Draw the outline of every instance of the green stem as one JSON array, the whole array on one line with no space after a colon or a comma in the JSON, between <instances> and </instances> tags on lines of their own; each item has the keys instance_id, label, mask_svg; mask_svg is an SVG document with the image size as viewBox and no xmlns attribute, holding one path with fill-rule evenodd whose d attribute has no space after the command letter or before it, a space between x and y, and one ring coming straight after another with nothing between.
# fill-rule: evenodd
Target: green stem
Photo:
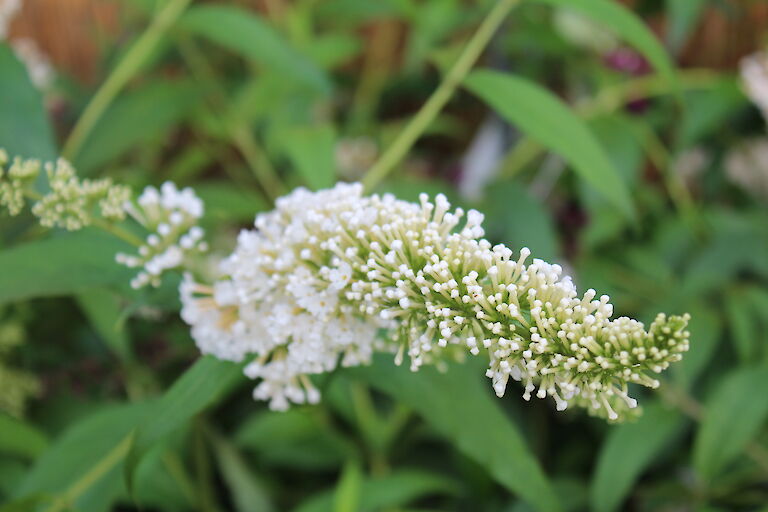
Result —
<instances>
[{"instance_id":1,"label":"green stem","mask_svg":"<svg viewBox=\"0 0 768 512\"><path fill-rule=\"evenodd\" d=\"M457 88L471 69L511 9L517 5L520 0L498 0L470 40L453 66L446 75L443 81L392 144L376 163L370 168L363 181L366 190L373 190L402 159L447 103Z\"/></svg>"},{"instance_id":2,"label":"green stem","mask_svg":"<svg viewBox=\"0 0 768 512\"><path fill-rule=\"evenodd\" d=\"M144 242L142 239L117 225L111 223L99 218L92 218L92 225L101 229L123 240L136 247L144 246Z\"/></svg>"},{"instance_id":3,"label":"green stem","mask_svg":"<svg viewBox=\"0 0 768 512\"><path fill-rule=\"evenodd\" d=\"M283 193L284 189L283 185L277 175L277 173L269 159L252 134L249 127L245 126L241 126L231 130L231 135L236 146L250 167L270 200L273 201Z\"/></svg>"},{"instance_id":4,"label":"green stem","mask_svg":"<svg viewBox=\"0 0 768 512\"><path fill-rule=\"evenodd\" d=\"M191 0L169 0L165 6L159 10L149 26L125 55L93 97L78 120L63 148L62 156L72 161L77 157L85 141L104 112L127 83L146 62L163 36L185 10Z\"/></svg>"}]
</instances>

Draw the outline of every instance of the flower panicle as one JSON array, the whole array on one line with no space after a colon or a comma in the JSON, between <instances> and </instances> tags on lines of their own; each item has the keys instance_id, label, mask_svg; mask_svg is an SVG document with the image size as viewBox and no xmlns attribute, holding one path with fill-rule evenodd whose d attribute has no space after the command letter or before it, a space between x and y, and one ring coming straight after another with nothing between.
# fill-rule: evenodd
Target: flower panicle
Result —
<instances>
[{"instance_id":1,"label":"flower panicle","mask_svg":"<svg viewBox=\"0 0 768 512\"><path fill-rule=\"evenodd\" d=\"M9 159L5 150L0 149L0 207L4 207L11 216L19 215L30 200L32 214L38 218L41 225L48 228L57 227L72 231L81 229L92 224L97 216L112 222L122 220L126 217L122 206L130 197L130 188L115 184L108 178L95 180L79 179L73 167L65 159L59 159L54 163L41 164L40 160L15 157L7 170L3 170ZM35 190L35 184L43 168L48 182L48 192L41 194Z\"/></svg>"},{"instance_id":2,"label":"flower panicle","mask_svg":"<svg viewBox=\"0 0 768 512\"><path fill-rule=\"evenodd\" d=\"M171 182L164 183L159 189L151 186L147 187L134 203L130 187L113 183L111 179L80 179L72 165L63 159L43 165L39 160L15 157L6 171L9 160L7 152L0 147L0 212L4 209L12 216L19 215L30 202L32 214L36 216L42 226L76 231L92 225L104 226L115 233L115 224L131 217L148 232L144 239L120 231L124 238L135 243L138 254L117 253L115 261L128 267L141 269L131 281L132 288L140 288L148 285L159 286L162 277L168 270L185 267L191 258L207 251L208 247L204 239L205 232L198 224L204 212L203 201L189 188L179 189ZM35 186L43 169L47 180L47 193L38 192Z\"/></svg>"},{"instance_id":3,"label":"flower panicle","mask_svg":"<svg viewBox=\"0 0 768 512\"><path fill-rule=\"evenodd\" d=\"M204 230L197 224L204 212L204 204L191 188L179 189L171 182L165 182L159 189L151 186L146 187L135 203L125 202L124 209L149 232L144 243L138 247L138 254L131 255L123 253L116 254L116 261L130 268L142 268L131 282L131 286L136 289L149 285L158 286L164 273L172 269L183 267L189 258L207 251L208 246L204 239Z\"/></svg>"},{"instance_id":4,"label":"flower panicle","mask_svg":"<svg viewBox=\"0 0 768 512\"><path fill-rule=\"evenodd\" d=\"M560 411L572 404L583 405L611 420L619 420L638 404L629 394L629 384L657 387L655 376L681 357L688 348L687 316L658 316L648 330L638 321L623 317L612 319L613 309L608 297L589 290L579 297L571 278L563 274L561 266L530 258L530 250L522 248L516 257L511 249L484 240L483 215L476 211L452 210L443 194L431 201L423 194L418 204L402 201L391 195L363 196L360 184L339 184L332 189L316 192L299 189L277 201L275 210L256 217L255 230L241 232L235 252L221 263L219 279L210 287L198 284L188 276L182 286L183 317L192 327L192 334L202 351L230 360L252 359L245 374L260 381L253 394L277 409L320 398L306 375L330 371L338 366L365 364L376 350L391 351L399 364L407 357L412 370L468 353L489 358L486 373L496 394L503 397L510 379L523 385L523 399L552 397Z\"/></svg>"}]
</instances>

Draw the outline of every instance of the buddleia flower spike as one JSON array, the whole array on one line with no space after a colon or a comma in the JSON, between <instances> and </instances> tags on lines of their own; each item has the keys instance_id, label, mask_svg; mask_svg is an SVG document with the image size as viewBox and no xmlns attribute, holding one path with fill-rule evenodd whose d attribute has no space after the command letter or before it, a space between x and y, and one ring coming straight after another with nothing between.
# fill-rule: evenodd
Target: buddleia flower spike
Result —
<instances>
[{"instance_id":1,"label":"buddleia flower spike","mask_svg":"<svg viewBox=\"0 0 768 512\"><path fill-rule=\"evenodd\" d=\"M687 316L658 316L647 330L642 323L626 317L614 318L609 298L590 289L580 297L570 277L564 275L561 267L531 257L526 247L517 254L503 245L494 245L483 238L483 214L473 211L451 210L447 198L438 194L433 203L423 194L418 205L387 195L363 196L360 184L338 184L332 189L315 192L299 189L278 200L274 211L256 216L255 229L241 232L235 251L219 264L220 277L211 286L198 283L188 275L181 286L183 314L201 351L231 361L249 360L244 373L260 381L254 391L254 398L268 400L274 409L287 409L291 403L316 402L320 397L307 375L331 371L336 367L366 364L375 350L393 351L397 364L407 359L412 370L468 353L488 359L487 375L497 396L503 396L510 380L521 382L524 399L551 397L560 411L572 404L583 405L611 420L618 420L638 404L629 394L630 383L654 388L660 383L654 378L688 350Z\"/></svg>"}]
</instances>

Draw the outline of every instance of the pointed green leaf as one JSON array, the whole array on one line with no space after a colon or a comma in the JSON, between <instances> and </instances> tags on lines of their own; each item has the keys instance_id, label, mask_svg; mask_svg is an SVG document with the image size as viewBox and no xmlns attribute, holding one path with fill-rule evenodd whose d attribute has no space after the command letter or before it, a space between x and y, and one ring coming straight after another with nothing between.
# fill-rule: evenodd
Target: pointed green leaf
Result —
<instances>
[{"instance_id":1,"label":"pointed green leaf","mask_svg":"<svg viewBox=\"0 0 768 512\"><path fill-rule=\"evenodd\" d=\"M537 84L526 79L508 74L485 70L480 70L470 74L465 83L470 90L488 104L500 115L541 144L558 154L571 164L581 177L630 218L635 214L628 189L599 142L586 123L582 120L556 96Z\"/></svg>"},{"instance_id":2,"label":"pointed green leaf","mask_svg":"<svg viewBox=\"0 0 768 512\"><path fill-rule=\"evenodd\" d=\"M643 414L637 422L612 427L598 454L597 463L591 486L591 509L600 512L608 512L617 510L639 477L662 451L681 431L685 424L685 420L679 412L667 409L656 403L645 405Z\"/></svg>"},{"instance_id":3,"label":"pointed green leaf","mask_svg":"<svg viewBox=\"0 0 768 512\"><path fill-rule=\"evenodd\" d=\"M189 81L161 81L144 84L138 88L127 91L117 98L101 116L84 142L73 163L82 176L92 174L101 166L107 165L133 148L149 144L159 145L168 140L172 130L187 114L199 97L195 84Z\"/></svg>"},{"instance_id":4,"label":"pointed green leaf","mask_svg":"<svg viewBox=\"0 0 768 512\"><path fill-rule=\"evenodd\" d=\"M424 368L417 372L412 372L405 366L398 367L393 364L391 355L379 355L372 366L348 371L355 377L368 383L414 409L434 430L447 439L462 453L486 469L490 475L503 485L542 511L555 511L561 509L550 482L517 427L500 409L498 399L492 395L490 387L483 379L484 372L477 360L471 360L463 364L452 364L444 374L433 368Z\"/></svg>"},{"instance_id":5,"label":"pointed green leaf","mask_svg":"<svg viewBox=\"0 0 768 512\"><path fill-rule=\"evenodd\" d=\"M52 130L45 111L40 91L32 85L24 65L18 60L9 46L0 42L0 148L4 148L11 157L16 156L46 160L52 160L57 156Z\"/></svg>"},{"instance_id":6,"label":"pointed green leaf","mask_svg":"<svg viewBox=\"0 0 768 512\"><path fill-rule=\"evenodd\" d=\"M108 510L112 501L121 490L120 473L117 469L122 462L130 444L132 431L137 423L148 411L147 404L123 404L104 408L82 419L71 427L62 435L37 459L35 464L17 490L15 497L22 498L41 493L60 496L76 510Z\"/></svg>"},{"instance_id":7,"label":"pointed green leaf","mask_svg":"<svg viewBox=\"0 0 768 512\"><path fill-rule=\"evenodd\" d=\"M672 83L676 83L676 77L673 64L668 54L661 43L641 19L628 8L613 0L531 0L534 2L543 3L576 10L602 24L631 45L647 59L659 73Z\"/></svg>"},{"instance_id":8,"label":"pointed green leaf","mask_svg":"<svg viewBox=\"0 0 768 512\"><path fill-rule=\"evenodd\" d=\"M332 125L320 125L318 126L297 128L289 130L281 136L284 148L297 171L311 189L315 190L332 187L336 180L335 173L336 167L334 154L336 138Z\"/></svg>"},{"instance_id":9,"label":"pointed green leaf","mask_svg":"<svg viewBox=\"0 0 768 512\"><path fill-rule=\"evenodd\" d=\"M334 512L356 512L359 508L363 478L362 470L358 462L351 458L344 466L334 492L333 507Z\"/></svg>"},{"instance_id":10,"label":"pointed green leaf","mask_svg":"<svg viewBox=\"0 0 768 512\"><path fill-rule=\"evenodd\" d=\"M123 361L131 360L132 356L130 342L122 321L123 315L119 296L105 288L94 288L78 293L77 301L94 329L111 351Z\"/></svg>"},{"instance_id":11,"label":"pointed green leaf","mask_svg":"<svg viewBox=\"0 0 768 512\"><path fill-rule=\"evenodd\" d=\"M151 411L138 427L133 445L128 457L125 469L126 480L131 488L135 471L142 458L153 445L182 426L197 414L209 406L234 384L241 375L241 366L231 362L219 360L211 356L206 356L197 360L171 387L159 400L155 401Z\"/></svg>"},{"instance_id":12,"label":"pointed green leaf","mask_svg":"<svg viewBox=\"0 0 768 512\"><path fill-rule=\"evenodd\" d=\"M214 455L220 468L223 480L229 489L237 512L247 512L255 510L269 512L274 510L268 494L261 479L254 474L244 457L229 440L216 434L213 438Z\"/></svg>"},{"instance_id":13,"label":"pointed green leaf","mask_svg":"<svg viewBox=\"0 0 768 512\"><path fill-rule=\"evenodd\" d=\"M458 483L437 474L414 469L404 469L400 468L385 476L364 479L361 485L360 503L358 510L362 512L371 512L392 508L403 507L413 501L425 496L439 494L453 494L458 487ZM324 491L310 498L294 510L294 512L325 512L333 509L334 495L332 491Z\"/></svg>"},{"instance_id":14,"label":"pointed green leaf","mask_svg":"<svg viewBox=\"0 0 768 512\"><path fill-rule=\"evenodd\" d=\"M743 290L732 290L725 295L725 310L731 343L740 362L744 364L754 361L759 352L760 334L760 329L757 323L759 318L753 314L749 298Z\"/></svg>"},{"instance_id":15,"label":"pointed green leaf","mask_svg":"<svg viewBox=\"0 0 768 512\"><path fill-rule=\"evenodd\" d=\"M203 37L228 49L272 71L321 93L328 93L331 88L330 79L312 61L297 51L269 24L260 18L255 11L219 4L197 6L188 10L180 21L180 27L190 32Z\"/></svg>"},{"instance_id":16,"label":"pointed green leaf","mask_svg":"<svg viewBox=\"0 0 768 512\"><path fill-rule=\"evenodd\" d=\"M695 303L687 309L691 316L691 320L688 328L691 333L691 343L690 348L681 361L674 366L672 370L674 377L686 389L690 387L705 368L712 358L719 343L723 329L723 323L718 312L711 307L701 303Z\"/></svg>"},{"instance_id":17,"label":"pointed green leaf","mask_svg":"<svg viewBox=\"0 0 768 512\"><path fill-rule=\"evenodd\" d=\"M18 455L33 459L47 448L48 442L47 436L36 427L21 420L0 413L0 453Z\"/></svg>"},{"instance_id":18,"label":"pointed green leaf","mask_svg":"<svg viewBox=\"0 0 768 512\"><path fill-rule=\"evenodd\" d=\"M129 282L134 272L130 269L115 263L115 254L129 249L128 245L112 236L97 231L85 230L23 244L0 251L0 298L0 302L15 301L38 297L67 295L95 286L115 285Z\"/></svg>"},{"instance_id":19,"label":"pointed green leaf","mask_svg":"<svg viewBox=\"0 0 768 512\"><path fill-rule=\"evenodd\" d=\"M701 15L708 0L666 0L666 8L668 23L666 37L672 49L676 51L681 49L687 40L690 33L695 27Z\"/></svg>"},{"instance_id":20,"label":"pointed green leaf","mask_svg":"<svg viewBox=\"0 0 768 512\"><path fill-rule=\"evenodd\" d=\"M768 394L765 389L768 378L768 366L760 366L749 368L741 368L734 371L720 381L717 387L707 401L704 416L694 442L693 459L694 468L705 481L710 481L723 468L736 457L764 426L768 417Z\"/></svg>"}]
</instances>

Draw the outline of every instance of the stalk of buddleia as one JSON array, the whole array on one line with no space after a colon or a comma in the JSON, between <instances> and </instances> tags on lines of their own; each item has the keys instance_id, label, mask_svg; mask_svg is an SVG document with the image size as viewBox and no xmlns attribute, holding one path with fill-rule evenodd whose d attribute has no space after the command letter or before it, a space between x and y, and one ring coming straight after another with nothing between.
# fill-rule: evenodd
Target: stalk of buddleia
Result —
<instances>
[{"instance_id":1,"label":"stalk of buddleia","mask_svg":"<svg viewBox=\"0 0 768 512\"><path fill-rule=\"evenodd\" d=\"M536 259L529 263L530 250L523 248L515 259L512 249L483 240L482 214L472 209L461 227L462 209L451 211L447 199L439 194L432 203L422 194L419 204L398 200L390 195L365 197L360 184L338 184L335 188L313 193L301 188L278 200L274 211L257 216L254 230L241 232L235 252L220 263L218 280L208 287L187 276L181 287L183 314L201 351L229 360L249 360L244 373L259 381L253 397L269 401L272 409L287 409L291 403L318 402L320 395L307 376L333 370L339 363L343 366L366 364L375 350L392 351L398 365L407 356L412 370L451 359L464 352L489 358L487 374L498 397L504 395L509 379L522 382L524 399L552 397L560 411L573 402L611 420L621 420L638 403L628 395L629 384L658 387L655 376L681 357L688 348L687 316L658 316L647 331L639 321L623 317L614 319L609 298L590 289L580 298L572 281L558 266Z\"/></svg>"}]
</instances>

